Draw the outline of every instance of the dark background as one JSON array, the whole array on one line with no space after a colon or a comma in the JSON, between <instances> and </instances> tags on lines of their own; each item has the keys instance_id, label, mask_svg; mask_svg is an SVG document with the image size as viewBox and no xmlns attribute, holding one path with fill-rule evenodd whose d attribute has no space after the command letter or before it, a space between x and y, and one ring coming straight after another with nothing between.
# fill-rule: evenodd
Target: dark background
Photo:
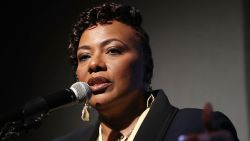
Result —
<instances>
[{"instance_id":1,"label":"dark background","mask_svg":"<svg viewBox=\"0 0 250 141\"><path fill-rule=\"evenodd\" d=\"M0 107L1 115L14 109L22 106L29 100L41 95L46 95L71 86L74 81L67 54L67 46L72 24L76 19L81 9L93 4L93 1L69 1L65 0L57 1L20 1L17 0L13 1L9 1L5 4L1 4L1 50L2 48L1 55L1 96ZM73 123L81 122L80 120L81 106L73 106L54 113L43 121L41 127L28 133L18 138L14 138L14 140L33 141L43 141L48 140L65 133L72 129L81 125ZM69 120L69 118L74 119L76 121ZM74 112L79 114L73 114Z\"/></svg>"},{"instance_id":2,"label":"dark background","mask_svg":"<svg viewBox=\"0 0 250 141\"><path fill-rule=\"evenodd\" d=\"M72 70L68 58L66 49L68 44L69 35L73 22L75 21L81 10L100 2L96 0L70 0L50 1L46 0L29 2L30 1L8 1L4 4L1 4L1 57L1 80L0 111L1 115L23 105L27 101L39 95L45 95L68 87L74 82ZM81 122L80 115L82 106L76 105L75 106L62 109L50 115L42 124L41 127L13 140L34 141L45 141L66 133L81 126ZM249 36L249 2L246 0L242 2L243 21L245 54L246 90L248 102L248 109L250 109L249 103L250 99L249 93L250 77L249 55L250 51L249 47L250 43ZM155 18L152 13L157 9L153 2L135 1L131 1L127 3L135 4L144 11L146 16L154 22ZM193 0L185 3L192 5L200 4L200 2ZM179 2L173 2L169 1L165 4L175 5ZM165 13L163 11L161 16L175 14L173 13ZM152 6L151 11L146 11L144 7L149 7ZM227 1L222 1L221 3L227 4ZM153 28L149 29L149 32L152 32ZM159 4L165 3L162 0ZM167 8L174 8L168 5ZM247 117L250 117L249 112ZM178 1L181 3L184 1Z\"/></svg>"}]
</instances>

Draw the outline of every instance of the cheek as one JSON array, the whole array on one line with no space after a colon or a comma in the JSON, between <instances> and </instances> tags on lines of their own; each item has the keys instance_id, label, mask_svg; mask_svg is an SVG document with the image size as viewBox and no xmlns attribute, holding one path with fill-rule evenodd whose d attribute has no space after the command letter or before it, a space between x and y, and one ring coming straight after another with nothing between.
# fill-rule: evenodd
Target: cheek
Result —
<instances>
[{"instance_id":1,"label":"cheek","mask_svg":"<svg viewBox=\"0 0 250 141\"><path fill-rule=\"evenodd\" d=\"M76 71L77 76L79 81L86 82L87 80L87 70L85 68L87 67L81 67L79 64Z\"/></svg>"},{"instance_id":2,"label":"cheek","mask_svg":"<svg viewBox=\"0 0 250 141\"><path fill-rule=\"evenodd\" d=\"M137 85L137 86L141 84L143 81L143 63L137 58L130 57L132 58L128 59L118 62L113 65L112 65L114 70L113 74L119 82L123 85L126 83L128 85L133 85L133 86Z\"/></svg>"}]
</instances>

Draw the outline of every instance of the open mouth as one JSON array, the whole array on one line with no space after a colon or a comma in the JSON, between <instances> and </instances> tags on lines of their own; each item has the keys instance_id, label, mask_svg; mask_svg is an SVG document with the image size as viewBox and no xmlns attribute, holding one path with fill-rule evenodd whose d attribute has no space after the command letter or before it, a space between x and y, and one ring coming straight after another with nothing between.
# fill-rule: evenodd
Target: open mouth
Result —
<instances>
[{"instance_id":1,"label":"open mouth","mask_svg":"<svg viewBox=\"0 0 250 141\"><path fill-rule=\"evenodd\" d=\"M88 82L87 82L91 89L94 95L95 94L99 94L104 93L109 86L112 85L111 81L104 77L98 76L100 77L94 77L89 79Z\"/></svg>"}]
</instances>

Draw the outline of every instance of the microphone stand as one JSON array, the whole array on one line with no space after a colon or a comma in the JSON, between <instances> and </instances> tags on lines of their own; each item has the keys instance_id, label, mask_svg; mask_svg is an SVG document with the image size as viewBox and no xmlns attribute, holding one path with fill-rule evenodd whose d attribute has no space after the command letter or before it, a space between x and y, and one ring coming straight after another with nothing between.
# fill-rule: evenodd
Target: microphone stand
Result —
<instances>
[{"instance_id":1,"label":"microphone stand","mask_svg":"<svg viewBox=\"0 0 250 141\"><path fill-rule=\"evenodd\" d=\"M38 98L34 99L26 104L25 105L21 112L21 114L15 115L11 117L7 117L10 119L14 119L15 120L10 120L6 122L5 123L1 128L0 133L0 140L3 141L7 139L9 139L14 136L19 136L23 134L23 133L27 133L30 129L34 128L38 128L41 124L45 117L49 115L48 114L49 109L48 105L43 97L36 97Z\"/></svg>"},{"instance_id":2,"label":"microphone stand","mask_svg":"<svg viewBox=\"0 0 250 141\"><path fill-rule=\"evenodd\" d=\"M19 136L24 133L25 133L29 132L27 131L33 128L38 128L43 120L46 114L42 113L41 114L32 116L33 117L27 117L27 118L15 121L12 121L5 123L1 129L0 133L0 137L1 141L8 139L14 136Z\"/></svg>"}]
</instances>

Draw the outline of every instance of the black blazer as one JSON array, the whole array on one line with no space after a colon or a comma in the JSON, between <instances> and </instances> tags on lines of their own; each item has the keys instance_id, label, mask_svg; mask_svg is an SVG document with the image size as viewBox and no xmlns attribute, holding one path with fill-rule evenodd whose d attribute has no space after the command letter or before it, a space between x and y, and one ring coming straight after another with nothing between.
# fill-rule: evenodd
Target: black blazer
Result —
<instances>
[{"instance_id":1,"label":"black blazer","mask_svg":"<svg viewBox=\"0 0 250 141\"><path fill-rule=\"evenodd\" d=\"M166 95L162 90L157 90L153 92L156 97L155 100L151 106L150 110L139 129L133 141L176 141L180 135L191 133L200 133L205 131L205 129L202 120L202 110L200 109L187 108L183 109L179 109L175 107L170 104ZM90 121L83 124L85 125L82 128L61 137L57 138L52 141L96 141L98 134L99 127L100 123L98 119L99 118L95 118ZM236 130L231 122L223 113L219 112L213 112L213 124L214 128L219 129L223 129L227 130L231 133L234 140L238 141ZM98 114L94 111L91 111L91 114ZM97 115L93 117L98 117Z\"/></svg>"}]
</instances>

